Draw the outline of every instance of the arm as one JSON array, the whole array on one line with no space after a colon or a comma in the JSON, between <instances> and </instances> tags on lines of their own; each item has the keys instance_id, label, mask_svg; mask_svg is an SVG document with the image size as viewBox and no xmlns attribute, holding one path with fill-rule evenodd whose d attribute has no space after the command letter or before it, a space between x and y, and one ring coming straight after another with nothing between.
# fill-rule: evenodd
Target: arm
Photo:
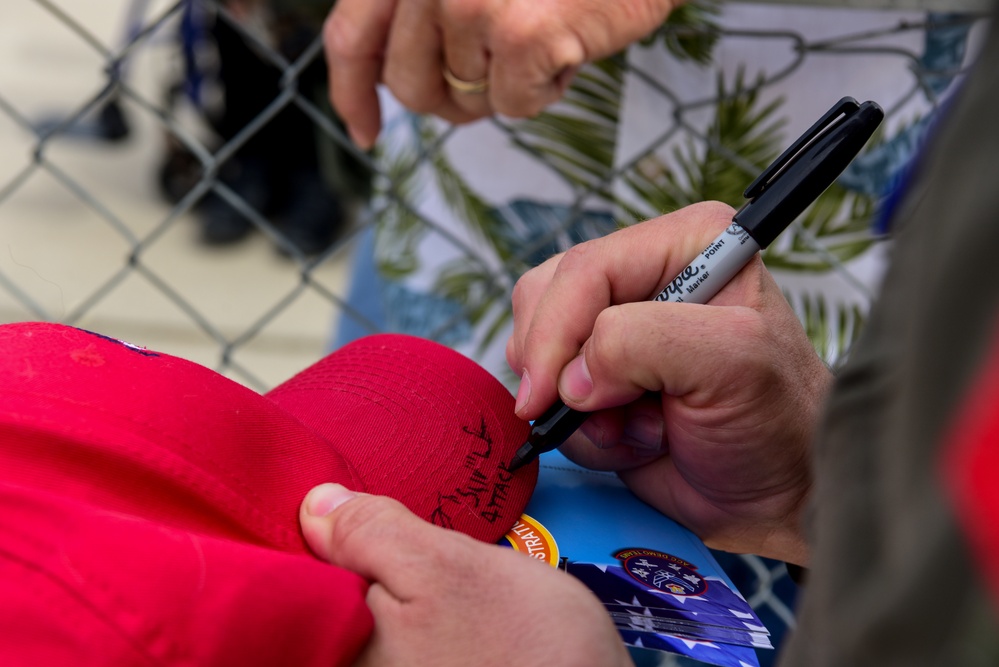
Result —
<instances>
[{"instance_id":1,"label":"arm","mask_svg":"<svg viewBox=\"0 0 999 667\"><path fill-rule=\"evenodd\" d=\"M514 295L514 332L507 346L508 362L522 377L516 409L523 419L537 418L559 394L569 407L595 413L562 449L570 458L590 467L615 470L639 497L691 529L714 548L762 555L807 565L808 551L798 525L811 488L810 441L832 377L811 346L801 326L758 256L705 306L647 301L732 220L733 210L716 202L696 205L583 244L529 272L518 282Z\"/></svg>"}]
</instances>

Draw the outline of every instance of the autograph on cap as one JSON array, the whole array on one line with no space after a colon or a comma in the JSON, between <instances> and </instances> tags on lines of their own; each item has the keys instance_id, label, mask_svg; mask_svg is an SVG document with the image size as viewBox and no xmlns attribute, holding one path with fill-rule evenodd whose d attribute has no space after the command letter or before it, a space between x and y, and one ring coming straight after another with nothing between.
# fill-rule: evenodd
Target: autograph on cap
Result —
<instances>
[{"instance_id":1,"label":"autograph on cap","mask_svg":"<svg viewBox=\"0 0 999 667\"><path fill-rule=\"evenodd\" d=\"M493 456L493 440L489 432L485 416L480 414L480 424L475 427L463 426L461 430L467 436L475 439L474 446L470 448L462 466L470 472L464 483L447 493L438 492L438 503L430 517L432 523L445 528L454 529L454 512L464 510L474 513L491 524L496 523L503 516L513 475L508 469L505 461L496 465ZM490 475L483 471L494 467L494 473Z\"/></svg>"}]
</instances>

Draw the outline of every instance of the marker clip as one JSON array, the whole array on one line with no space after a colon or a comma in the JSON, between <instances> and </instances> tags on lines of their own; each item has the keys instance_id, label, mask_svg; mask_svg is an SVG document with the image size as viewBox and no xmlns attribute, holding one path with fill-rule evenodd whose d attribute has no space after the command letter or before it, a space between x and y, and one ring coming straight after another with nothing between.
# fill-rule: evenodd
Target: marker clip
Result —
<instances>
[{"instance_id":1,"label":"marker clip","mask_svg":"<svg viewBox=\"0 0 999 667\"><path fill-rule=\"evenodd\" d=\"M822 134L826 132L841 121L843 117L847 117L859 110L860 104L852 97L844 97L804 133L789 147L747 187L743 195L747 199L754 199L763 193L795 159L806 147Z\"/></svg>"}]
</instances>

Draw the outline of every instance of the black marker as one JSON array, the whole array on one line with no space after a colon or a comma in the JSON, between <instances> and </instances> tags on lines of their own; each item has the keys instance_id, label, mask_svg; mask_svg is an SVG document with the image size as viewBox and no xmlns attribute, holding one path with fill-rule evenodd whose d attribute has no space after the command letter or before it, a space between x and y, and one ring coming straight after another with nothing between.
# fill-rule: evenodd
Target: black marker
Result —
<instances>
[{"instance_id":1,"label":"black marker","mask_svg":"<svg viewBox=\"0 0 999 667\"><path fill-rule=\"evenodd\" d=\"M809 205L832 184L868 141L884 117L884 111L871 100L860 105L854 98L842 99L780 156L745 190L744 197L750 200L734 215L732 224L710 244L653 299L675 303L706 303L745 266L759 250L766 247ZM589 413L573 410L559 400L534 422L528 441L517 451L508 468L513 472L543 453L557 448L585 421Z\"/></svg>"}]
</instances>

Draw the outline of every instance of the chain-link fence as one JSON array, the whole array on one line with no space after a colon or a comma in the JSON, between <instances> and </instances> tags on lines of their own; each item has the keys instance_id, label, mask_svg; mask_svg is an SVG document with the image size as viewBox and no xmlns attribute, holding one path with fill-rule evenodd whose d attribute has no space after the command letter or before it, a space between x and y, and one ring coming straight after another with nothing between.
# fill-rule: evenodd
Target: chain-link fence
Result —
<instances>
[{"instance_id":1,"label":"chain-link fence","mask_svg":"<svg viewBox=\"0 0 999 667\"><path fill-rule=\"evenodd\" d=\"M928 13L931 7L849 10L797 5L688 5L640 45L582 71L560 105L535 120L490 119L461 129L409 115L383 97L385 128L380 146L370 155L353 148L328 106L319 29L326 3L260 0L91 3L9 0L0 9L0 250L0 322L39 319L71 323L199 361L258 389L269 388L352 336L388 329L433 337L469 353L502 377L502 346L509 320L509 293L518 275L556 251L624 224L707 198L739 205L742 189L788 142L844 94L880 102L888 112L884 130L847 174L765 254L822 355L835 365L863 324L883 263L885 230L878 227L880 201L905 171L940 108L972 60L978 21L974 14ZM724 562L777 637L792 620L793 589L780 565L751 557Z\"/></svg>"}]
</instances>

